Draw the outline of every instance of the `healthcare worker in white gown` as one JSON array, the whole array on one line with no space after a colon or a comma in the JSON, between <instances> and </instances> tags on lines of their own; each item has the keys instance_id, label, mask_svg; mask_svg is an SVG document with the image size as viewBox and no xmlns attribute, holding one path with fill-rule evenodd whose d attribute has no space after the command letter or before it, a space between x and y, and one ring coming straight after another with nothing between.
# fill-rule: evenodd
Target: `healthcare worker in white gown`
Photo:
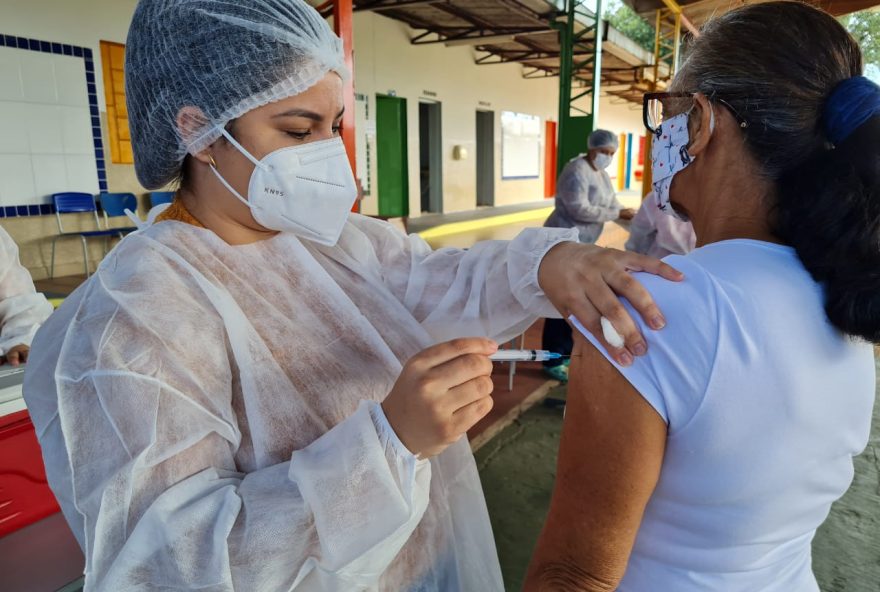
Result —
<instances>
[{"instance_id":1,"label":"healthcare worker in white gown","mask_svg":"<svg viewBox=\"0 0 880 592\"><path fill-rule=\"evenodd\" d=\"M611 354L625 360L644 338L619 306L615 292L630 298L647 321L663 322L658 310L626 269L645 269L675 280L678 272L642 256L577 245L574 230L529 229L512 241L480 243L468 250L431 250L418 236L407 237L384 222L348 214L357 192L338 132L345 72L340 41L315 10L301 0L142 0L135 11L127 43L125 80L138 179L149 189L179 180L175 202L151 223L122 241L38 333L24 393L42 445L49 482L86 556L85 590L107 590L493 592L502 590L501 575L478 474L464 433L491 409L491 355L497 341L513 337L542 315L574 314L597 327L600 312L612 319L629 341Z\"/></svg>"},{"instance_id":2,"label":"healthcare worker in white gown","mask_svg":"<svg viewBox=\"0 0 880 592\"><path fill-rule=\"evenodd\" d=\"M32 341L37 330L53 311L52 305L48 302L43 294L36 292L32 277L26 268L20 264L18 247L7 231L0 226L0 364L9 364L15 366L27 362Z\"/></svg>"}]
</instances>

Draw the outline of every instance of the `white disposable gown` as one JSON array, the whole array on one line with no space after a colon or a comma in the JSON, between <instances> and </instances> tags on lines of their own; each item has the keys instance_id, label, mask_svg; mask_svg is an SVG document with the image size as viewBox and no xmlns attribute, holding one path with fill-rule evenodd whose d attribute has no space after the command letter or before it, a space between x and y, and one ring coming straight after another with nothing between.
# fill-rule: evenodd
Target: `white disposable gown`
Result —
<instances>
[{"instance_id":1,"label":"white disposable gown","mask_svg":"<svg viewBox=\"0 0 880 592\"><path fill-rule=\"evenodd\" d=\"M652 191L645 198L630 225L630 236L625 245L626 250L661 259L669 255L685 255L694 250L696 243L696 237L691 222L681 220L660 210L657 201Z\"/></svg>"},{"instance_id":2,"label":"white disposable gown","mask_svg":"<svg viewBox=\"0 0 880 592\"><path fill-rule=\"evenodd\" d=\"M574 228L578 230L580 243L595 243L603 231L605 222L617 220L623 207L617 199L608 173L603 169L596 170L587 160L586 154L582 154L567 163L558 178L554 210L545 222L545 227Z\"/></svg>"},{"instance_id":3,"label":"white disposable gown","mask_svg":"<svg viewBox=\"0 0 880 592\"><path fill-rule=\"evenodd\" d=\"M0 226L0 355L5 356L9 350L18 345L30 346L37 330L53 311L52 305L48 302L43 294L36 292L31 274L20 263L18 246L6 231Z\"/></svg>"},{"instance_id":4,"label":"white disposable gown","mask_svg":"<svg viewBox=\"0 0 880 592\"><path fill-rule=\"evenodd\" d=\"M408 237L384 223L353 214L336 247L321 247L286 234L248 245L230 246L210 231L175 221L161 222L126 238L102 263L95 275L72 295L37 335L24 393L42 445L49 481L86 555L86 590L314 591L495 592L504 588L476 467L465 437L431 461L418 461L397 440L378 404L390 391L407 359L433 343L459 336L485 335L504 340L522 332L538 315L558 316L537 285L537 266L548 249L560 241L577 239L573 231L530 229L511 242L484 242L469 250L431 250L419 237Z\"/></svg>"}]
</instances>

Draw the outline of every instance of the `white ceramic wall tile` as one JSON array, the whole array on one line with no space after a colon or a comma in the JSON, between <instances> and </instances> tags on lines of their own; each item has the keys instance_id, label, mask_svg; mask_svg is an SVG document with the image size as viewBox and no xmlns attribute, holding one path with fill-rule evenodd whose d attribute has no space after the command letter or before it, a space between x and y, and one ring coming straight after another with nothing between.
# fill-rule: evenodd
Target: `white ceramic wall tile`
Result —
<instances>
[{"instance_id":1,"label":"white ceramic wall tile","mask_svg":"<svg viewBox=\"0 0 880 592\"><path fill-rule=\"evenodd\" d=\"M30 105L26 103L0 101L0 154L30 154L29 129L29 113Z\"/></svg>"},{"instance_id":2,"label":"white ceramic wall tile","mask_svg":"<svg viewBox=\"0 0 880 592\"><path fill-rule=\"evenodd\" d=\"M25 205L50 203L49 194L64 191L98 192L98 183L84 63L82 58L0 47L0 205Z\"/></svg>"},{"instance_id":3,"label":"white ceramic wall tile","mask_svg":"<svg viewBox=\"0 0 880 592\"><path fill-rule=\"evenodd\" d=\"M74 191L92 193L97 193L99 189L95 159L93 155L65 155L64 159L66 168L67 178L67 183L65 191Z\"/></svg>"},{"instance_id":4,"label":"white ceramic wall tile","mask_svg":"<svg viewBox=\"0 0 880 592\"><path fill-rule=\"evenodd\" d=\"M68 190L67 181L67 169L64 155L53 155L33 154L32 159L34 186L34 194L32 198L18 203L33 203L38 204L50 202L48 195Z\"/></svg>"},{"instance_id":5,"label":"white ceramic wall tile","mask_svg":"<svg viewBox=\"0 0 880 592\"><path fill-rule=\"evenodd\" d=\"M56 87L58 104L65 105L89 107L88 92L86 84L84 59L78 57L53 55L55 83Z\"/></svg>"},{"instance_id":6,"label":"white ceramic wall tile","mask_svg":"<svg viewBox=\"0 0 880 592\"><path fill-rule=\"evenodd\" d=\"M60 106L59 111L61 124L62 146L64 154L73 155L89 155L94 165L94 148L89 107L80 107Z\"/></svg>"},{"instance_id":7,"label":"white ceramic wall tile","mask_svg":"<svg viewBox=\"0 0 880 592\"><path fill-rule=\"evenodd\" d=\"M63 154L62 120L59 107L55 105L31 104L28 120L28 131L31 154Z\"/></svg>"},{"instance_id":8,"label":"white ceramic wall tile","mask_svg":"<svg viewBox=\"0 0 880 592\"><path fill-rule=\"evenodd\" d=\"M23 99L23 95L19 64L19 53L26 53L22 50L3 47L0 50L0 101L19 101Z\"/></svg>"},{"instance_id":9,"label":"white ceramic wall tile","mask_svg":"<svg viewBox=\"0 0 880 592\"><path fill-rule=\"evenodd\" d=\"M57 97L54 73L54 61L52 55L33 51L25 51L19 58L25 101L29 102L53 104L57 103Z\"/></svg>"},{"instance_id":10,"label":"white ceramic wall tile","mask_svg":"<svg viewBox=\"0 0 880 592\"><path fill-rule=\"evenodd\" d=\"M35 194L31 160L30 155L16 155L0 154L0 205L19 205L27 203L42 203L42 201L33 201Z\"/></svg>"}]
</instances>

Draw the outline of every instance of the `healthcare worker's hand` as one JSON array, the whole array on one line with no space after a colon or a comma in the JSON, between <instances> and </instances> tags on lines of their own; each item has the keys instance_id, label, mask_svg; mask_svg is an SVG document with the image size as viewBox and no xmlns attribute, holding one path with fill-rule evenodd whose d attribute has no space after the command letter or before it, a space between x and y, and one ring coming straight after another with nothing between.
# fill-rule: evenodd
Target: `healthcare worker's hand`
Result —
<instances>
[{"instance_id":1,"label":"healthcare worker's hand","mask_svg":"<svg viewBox=\"0 0 880 592\"><path fill-rule=\"evenodd\" d=\"M636 211L630 208L626 208L619 211L619 219L627 221L633 219L636 213Z\"/></svg>"},{"instance_id":2,"label":"healthcare worker's hand","mask_svg":"<svg viewBox=\"0 0 880 592\"><path fill-rule=\"evenodd\" d=\"M7 363L11 364L13 366L17 366L26 362L29 354L29 346L22 344L20 344L13 347L4 355L0 357L0 364Z\"/></svg>"},{"instance_id":3,"label":"healthcare worker's hand","mask_svg":"<svg viewBox=\"0 0 880 592\"><path fill-rule=\"evenodd\" d=\"M597 338L616 361L623 366L631 366L634 356L645 355L648 346L636 325L620 301L620 297L626 298L639 313L649 327L658 330L665 326L665 319L648 292L629 272L645 271L672 281L682 281L683 275L672 267L656 259L638 254L573 242L562 242L548 251L541 263L538 274L539 284L550 301L566 319L573 315ZM605 339L600 322L602 316L606 317L624 340L624 347L612 347Z\"/></svg>"},{"instance_id":4,"label":"healthcare worker's hand","mask_svg":"<svg viewBox=\"0 0 880 592\"><path fill-rule=\"evenodd\" d=\"M461 338L433 346L412 357L405 365L394 387L382 404L385 415L401 442L414 454L424 459L435 456L460 439L463 434L487 414L494 407L491 395L494 386L491 377L493 366L488 357L499 349L496 343L486 338Z\"/></svg>"}]
</instances>

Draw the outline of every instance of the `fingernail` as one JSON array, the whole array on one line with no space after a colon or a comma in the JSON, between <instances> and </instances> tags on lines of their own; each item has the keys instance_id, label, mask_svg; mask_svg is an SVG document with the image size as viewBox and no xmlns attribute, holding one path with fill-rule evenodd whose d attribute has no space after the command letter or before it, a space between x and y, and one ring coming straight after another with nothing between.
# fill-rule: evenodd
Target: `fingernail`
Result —
<instances>
[{"instance_id":1,"label":"fingernail","mask_svg":"<svg viewBox=\"0 0 880 592\"><path fill-rule=\"evenodd\" d=\"M642 342L638 342L633 348L633 354L636 356L641 356L645 355L647 350L646 345Z\"/></svg>"},{"instance_id":2,"label":"fingernail","mask_svg":"<svg viewBox=\"0 0 880 592\"><path fill-rule=\"evenodd\" d=\"M626 367L631 366L634 360L631 354L625 351L619 355L618 359L618 363L622 366Z\"/></svg>"},{"instance_id":3,"label":"fingernail","mask_svg":"<svg viewBox=\"0 0 880 592\"><path fill-rule=\"evenodd\" d=\"M651 321L651 325L653 329L658 330L663 328L667 325L665 319L661 316L655 316Z\"/></svg>"}]
</instances>

